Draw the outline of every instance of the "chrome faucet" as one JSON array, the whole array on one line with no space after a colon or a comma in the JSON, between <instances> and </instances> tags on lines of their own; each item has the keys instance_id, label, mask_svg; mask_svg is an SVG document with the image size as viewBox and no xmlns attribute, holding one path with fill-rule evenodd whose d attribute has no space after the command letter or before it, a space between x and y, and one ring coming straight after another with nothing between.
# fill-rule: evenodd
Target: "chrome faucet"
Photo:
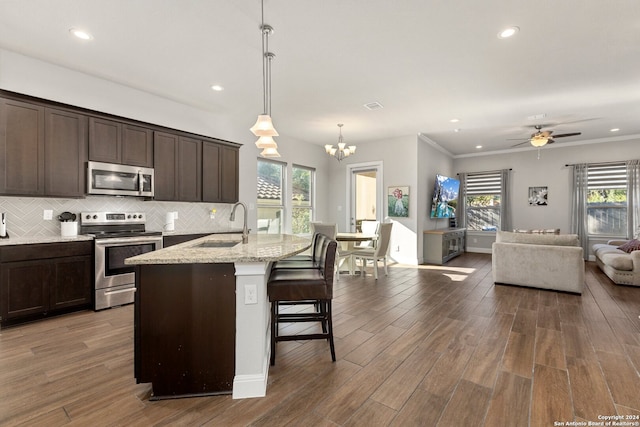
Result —
<instances>
[{"instance_id":1,"label":"chrome faucet","mask_svg":"<svg viewBox=\"0 0 640 427\"><path fill-rule=\"evenodd\" d=\"M235 219L235 214L236 208L240 205L243 207L244 211L244 222L242 234L242 243L247 245L248 241L248 236L249 232L247 226L248 219L247 216L247 208L245 204L241 202L239 202L234 205L231 213L230 220L232 223Z\"/></svg>"}]
</instances>

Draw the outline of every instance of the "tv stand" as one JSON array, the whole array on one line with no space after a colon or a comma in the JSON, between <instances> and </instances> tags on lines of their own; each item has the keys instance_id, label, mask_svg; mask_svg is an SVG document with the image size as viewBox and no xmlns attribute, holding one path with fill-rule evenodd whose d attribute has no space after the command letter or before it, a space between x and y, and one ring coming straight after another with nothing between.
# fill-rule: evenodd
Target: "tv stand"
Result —
<instances>
[{"instance_id":1,"label":"tv stand","mask_svg":"<svg viewBox=\"0 0 640 427\"><path fill-rule=\"evenodd\" d=\"M447 229L428 230L424 231L423 242L423 253L424 263L442 265L451 259L463 253L465 249L466 228L452 228Z\"/></svg>"}]
</instances>

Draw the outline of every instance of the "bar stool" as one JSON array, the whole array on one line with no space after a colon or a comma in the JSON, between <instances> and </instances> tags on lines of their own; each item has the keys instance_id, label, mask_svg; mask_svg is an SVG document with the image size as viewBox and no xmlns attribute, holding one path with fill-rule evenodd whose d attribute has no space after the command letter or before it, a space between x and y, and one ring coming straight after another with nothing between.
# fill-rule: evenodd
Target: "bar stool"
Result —
<instances>
[{"instance_id":1,"label":"bar stool","mask_svg":"<svg viewBox=\"0 0 640 427\"><path fill-rule=\"evenodd\" d=\"M333 294L333 282L337 242L323 235L319 239L318 244L321 249L318 268L295 269L275 269L271 271L267 286L268 296L271 303L271 353L270 364L275 365L276 343L282 341L290 341L320 339L325 339L329 341L332 360L336 361L333 334L331 303ZM279 324L291 322L321 322L322 332L318 333L290 335L280 335ZM313 311L297 313L280 313L281 304L308 304L313 301Z\"/></svg>"}]
</instances>

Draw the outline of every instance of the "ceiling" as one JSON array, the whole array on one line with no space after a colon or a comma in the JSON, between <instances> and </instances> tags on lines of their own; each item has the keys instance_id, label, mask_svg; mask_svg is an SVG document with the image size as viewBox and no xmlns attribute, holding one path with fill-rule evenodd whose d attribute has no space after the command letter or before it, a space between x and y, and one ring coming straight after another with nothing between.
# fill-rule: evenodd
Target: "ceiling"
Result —
<instances>
[{"instance_id":1,"label":"ceiling","mask_svg":"<svg viewBox=\"0 0 640 427\"><path fill-rule=\"evenodd\" d=\"M509 149L534 132L533 126L540 124L556 133L583 132L580 136L557 139L556 144L592 143L605 139L629 139L640 134L640 6L637 0L594 1L568 0L511 1L507 0L462 1L432 0L265 0L265 22L276 29L268 42L276 56L272 68L272 116L280 136L322 145L337 142L338 123L342 123L345 142L355 144L421 133L454 155ZM262 110L260 0L0 0L0 47L115 82L215 113L246 119L247 131ZM95 37L89 42L76 39L67 32L72 27L84 28ZM496 34L507 26L518 26L520 30L513 38L499 39ZM370 111L363 104L378 102L385 108ZM209 88L213 83L225 87L218 93Z\"/></svg>"}]
</instances>

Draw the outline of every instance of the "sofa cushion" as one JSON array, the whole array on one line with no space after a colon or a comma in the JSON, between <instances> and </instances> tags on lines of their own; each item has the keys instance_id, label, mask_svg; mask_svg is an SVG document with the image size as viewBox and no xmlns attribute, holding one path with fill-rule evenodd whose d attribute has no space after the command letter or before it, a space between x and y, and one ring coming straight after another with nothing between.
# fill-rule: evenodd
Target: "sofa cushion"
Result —
<instances>
[{"instance_id":1,"label":"sofa cushion","mask_svg":"<svg viewBox=\"0 0 640 427\"><path fill-rule=\"evenodd\" d=\"M498 231L496 235L496 242L509 243L515 243L562 246L579 246L579 240L577 234L567 234L563 235L547 234L516 233L503 231Z\"/></svg>"},{"instance_id":2,"label":"sofa cushion","mask_svg":"<svg viewBox=\"0 0 640 427\"><path fill-rule=\"evenodd\" d=\"M617 247L617 249L619 249L627 253L631 253L631 252L636 250L640 250L640 243L637 239L633 239L622 245Z\"/></svg>"},{"instance_id":3,"label":"sofa cushion","mask_svg":"<svg viewBox=\"0 0 640 427\"><path fill-rule=\"evenodd\" d=\"M615 250L611 250L603 249L599 250L597 255L603 263L617 270L624 271L633 271L633 262L632 258L625 253L613 247L611 248Z\"/></svg>"}]
</instances>

